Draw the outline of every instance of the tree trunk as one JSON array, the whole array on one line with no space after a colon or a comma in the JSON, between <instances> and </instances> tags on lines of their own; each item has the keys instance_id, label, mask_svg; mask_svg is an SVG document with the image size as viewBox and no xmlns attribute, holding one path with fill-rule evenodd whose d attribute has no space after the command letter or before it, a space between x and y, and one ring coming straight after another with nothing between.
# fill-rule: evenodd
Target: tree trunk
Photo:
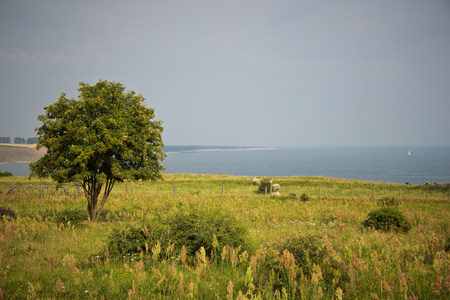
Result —
<instances>
[{"instance_id":1,"label":"tree trunk","mask_svg":"<svg viewBox=\"0 0 450 300\"><path fill-rule=\"evenodd\" d=\"M108 198L111 191L112 190L115 183L115 180L113 179L107 179L105 189L101 203L97 214L95 218L95 222L97 222L99 217Z\"/></svg>"},{"instance_id":2,"label":"tree trunk","mask_svg":"<svg viewBox=\"0 0 450 300\"><path fill-rule=\"evenodd\" d=\"M85 194L85 195L87 202L87 206L89 217L91 221L95 221L99 218L98 217L96 213L98 198L102 188L102 185L96 178L92 177L88 177L83 180L83 187Z\"/></svg>"}]
</instances>

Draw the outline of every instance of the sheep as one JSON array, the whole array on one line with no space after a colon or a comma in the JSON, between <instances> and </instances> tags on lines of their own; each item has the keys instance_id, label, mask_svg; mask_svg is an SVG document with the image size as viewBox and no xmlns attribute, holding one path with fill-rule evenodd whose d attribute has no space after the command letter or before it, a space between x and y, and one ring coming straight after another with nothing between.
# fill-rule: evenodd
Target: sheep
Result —
<instances>
[{"instance_id":1,"label":"sheep","mask_svg":"<svg viewBox=\"0 0 450 300\"><path fill-rule=\"evenodd\" d=\"M289 199L299 199L299 198L295 193L291 193L286 197Z\"/></svg>"},{"instance_id":2,"label":"sheep","mask_svg":"<svg viewBox=\"0 0 450 300\"><path fill-rule=\"evenodd\" d=\"M271 197L278 197L276 198L281 197L281 193L279 192L273 192L271 195Z\"/></svg>"},{"instance_id":3,"label":"sheep","mask_svg":"<svg viewBox=\"0 0 450 300\"><path fill-rule=\"evenodd\" d=\"M253 185L261 186L260 185L260 180L256 178L253 178Z\"/></svg>"},{"instance_id":4,"label":"sheep","mask_svg":"<svg viewBox=\"0 0 450 300\"><path fill-rule=\"evenodd\" d=\"M425 186L429 186L430 184L427 180L424 184Z\"/></svg>"},{"instance_id":5,"label":"sheep","mask_svg":"<svg viewBox=\"0 0 450 300\"><path fill-rule=\"evenodd\" d=\"M450 183L442 183L434 182L435 186L446 187L450 186Z\"/></svg>"},{"instance_id":6,"label":"sheep","mask_svg":"<svg viewBox=\"0 0 450 300\"><path fill-rule=\"evenodd\" d=\"M273 184L272 187L272 191L275 192L280 190L280 185L278 184Z\"/></svg>"}]
</instances>

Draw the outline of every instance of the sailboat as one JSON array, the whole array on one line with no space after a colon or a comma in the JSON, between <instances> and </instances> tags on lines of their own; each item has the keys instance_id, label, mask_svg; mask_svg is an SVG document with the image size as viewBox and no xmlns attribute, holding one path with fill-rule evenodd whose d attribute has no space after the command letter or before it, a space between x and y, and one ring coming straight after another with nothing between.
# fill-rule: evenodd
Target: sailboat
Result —
<instances>
[{"instance_id":1,"label":"sailboat","mask_svg":"<svg viewBox=\"0 0 450 300\"><path fill-rule=\"evenodd\" d=\"M411 151L409 149L408 153L408 156L411 156Z\"/></svg>"}]
</instances>

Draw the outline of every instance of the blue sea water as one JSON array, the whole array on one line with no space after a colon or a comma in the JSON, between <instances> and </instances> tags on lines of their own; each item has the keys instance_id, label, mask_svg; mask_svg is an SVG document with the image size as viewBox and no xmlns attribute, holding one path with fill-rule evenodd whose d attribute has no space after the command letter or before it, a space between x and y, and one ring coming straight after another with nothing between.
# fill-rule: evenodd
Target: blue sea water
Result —
<instances>
[{"instance_id":1,"label":"blue sea water","mask_svg":"<svg viewBox=\"0 0 450 300\"><path fill-rule=\"evenodd\" d=\"M450 146L378 147L292 147L272 148L201 146L166 146L163 150L169 154L163 164L167 169L164 173L215 174L223 174L241 176L268 176L272 177L285 176L320 176L382 182L422 184L426 181L433 182L450 182ZM15 176L24 176L29 174L28 164L0 164L0 170L12 172ZM407 155L410 150L412 155Z\"/></svg>"}]
</instances>

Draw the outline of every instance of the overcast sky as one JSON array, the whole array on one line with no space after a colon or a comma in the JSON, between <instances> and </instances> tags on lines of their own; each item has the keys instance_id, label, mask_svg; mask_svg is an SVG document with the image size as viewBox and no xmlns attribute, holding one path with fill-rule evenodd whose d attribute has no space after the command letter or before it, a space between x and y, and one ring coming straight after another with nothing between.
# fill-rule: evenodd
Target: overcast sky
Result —
<instances>
[{"instance_id":1,"label":"overcast sky","mask_svg":"<svg viewBox=\"0 0 450 300\"><path fill-rule=\"evenodd\" d=\"M82 81L93 84L100 79L122 82L127 89L142 93L149 106L156 110L156 118L163 121L165 145L317 146L394 145L413 145L450 144L450 1L421 0L335 1L232 0L174 1L120 1L0 0L0 136L32 138L38 125L37 116L43 113L43 107L57 100L62 91L72 98L78 95L78 83Z\"/></svg>"}]
</instances>

